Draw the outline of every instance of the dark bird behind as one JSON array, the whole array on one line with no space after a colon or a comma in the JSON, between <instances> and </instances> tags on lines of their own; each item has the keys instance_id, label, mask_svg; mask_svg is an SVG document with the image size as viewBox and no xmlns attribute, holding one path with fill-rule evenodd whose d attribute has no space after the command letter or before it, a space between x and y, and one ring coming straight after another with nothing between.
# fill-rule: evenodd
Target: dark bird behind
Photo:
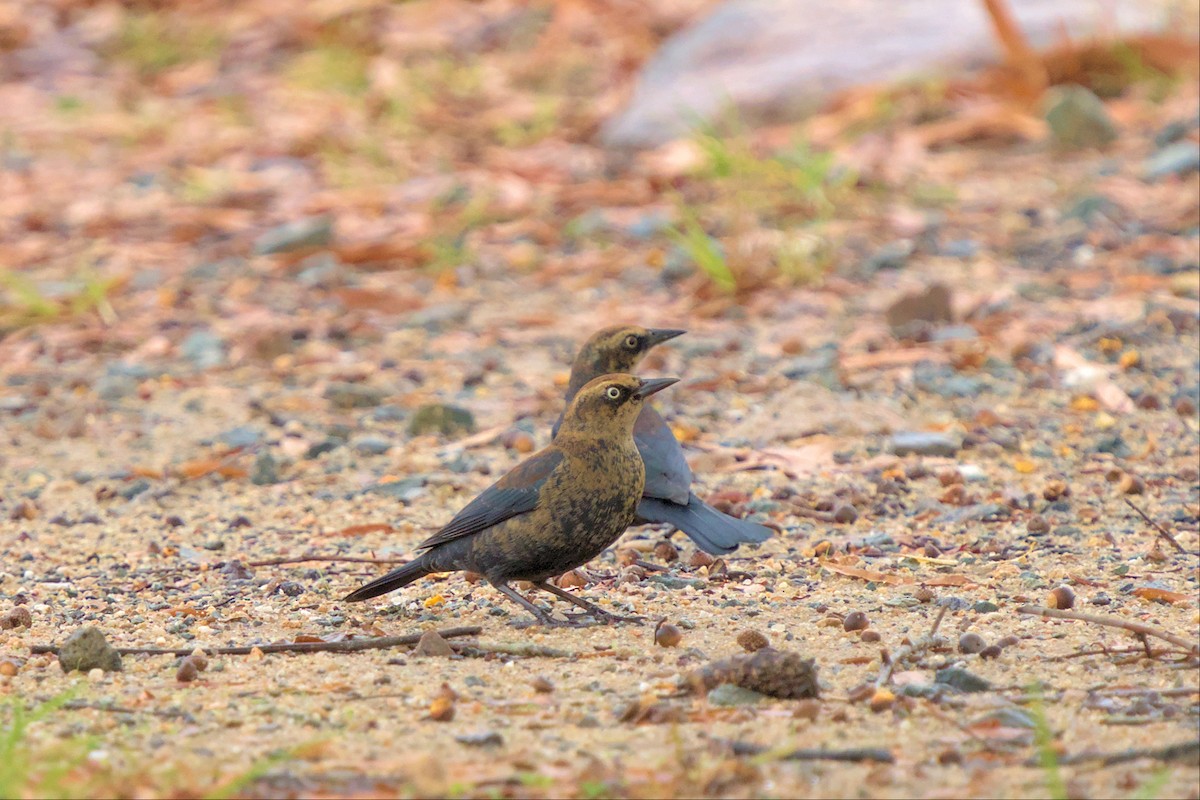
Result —
<instances>
[{"instance_id":1,"label":"dark bird behind","mask_svg":"<svg viewBox=\"0 0 1200 800\"><path fill-rule=\"evenodd\" d=\"M530 612L541 624L557 624L542 610L508 586L508 582L522 579L581 607L601 622L624 620L545 581L594 559L615 541L634 520L645 482L645 469L633 439L633 428L646 398L676 382L675 378L639 379L626 373L600 376L579 388L565 413L554 443L527 459L469 503L448 524L418 547L426 551L413 561L350 593L346 601L366 600L407 585L430 573L467 570L481 574L500 592Z\"/></svg>"},{"instance_id":2,"label":"dark bird behind","mask_svg":"<svg viewBox=\"0 0 1200 800\"><path fill-rule=\"evenodd\" d=\"M759 543L770 537L772 530L762 525L729 516L706 504L691 491L692 474L679 443L663 418L647 403L642 409L634 429L634 440L644 462L646 475L644 495L637 509L637 523L668 523L682 531L701 549L712 554L728 554L742 543ZM637 326L617 326L600 330L586 342L573 363L566 399L568 406L582 388L597 376L608 373L631 372L645 353L656 345L683 334L683 330L642 328ZM553 428L557 437L562 420Z\"/></svg>"}]
</instances>

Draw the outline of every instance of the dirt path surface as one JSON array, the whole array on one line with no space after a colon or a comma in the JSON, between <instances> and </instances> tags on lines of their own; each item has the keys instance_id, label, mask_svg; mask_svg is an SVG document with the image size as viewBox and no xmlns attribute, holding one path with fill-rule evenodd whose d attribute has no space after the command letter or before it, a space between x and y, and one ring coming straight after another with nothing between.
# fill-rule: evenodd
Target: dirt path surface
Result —
<instances>
[{"instance_id":1,"label":"dirt path surface","mask_svg":"<svg viewBox=\"0 0 1200 800\"><path fill-rule=\"evenodd\" d=\"M49 19L22 5L28 37L4 46L0 334L0 711L12 759L0 795L796 796L1197 796L1198 633L1200 184L1186 148L1197 144L1196 80L1145 80L1105 104L1119 137L1102 151L1058 152L1042 139L964 144L925 135L930 107L949 119L962 108L906 91L868 112L856 105L744 140L703 139L646 155L614 157L586 143L628 85L628 71L687 11L648 20L640 39L606 3L565 4L559 14L518 5L365 4L355 13L271 15L272 3L251 2L210 42L213 11L139 13L87 6ZM653 624L547 630L514 628L518 611L487 585L448 575L363 605L338 598L384 570L550 435L574 349L595 329L619 321L690 331L646 358L641 373L682 377L660 400L711 503L778 528L775 538L710 564L680 534L637 528L576 578L587 598L678 627L677 646L656 645ZM30 652L93 625L116 647L200 648L324 642L478 625L451 656L415 655L409 647L346 653L215 655L194 675L175 656L124 655L122 671L63 672L55 655ZM735 653L746 630L816 662L821 698L803 701L692 687L688 674ZM1017 613L1057 602L1078 613L1163 629L1177 642L1090 622ZM421 407L445 402L470 412L472 429L420 433ZM882 749L892 762L787 759L792 750ZM719 243L730 275L704 266L705 244ZM858 177L788 143L804 136ZM66 702L22 728L19 709ZM926 643L886 672L882 659Z\"/></svg>"}]
</instances>

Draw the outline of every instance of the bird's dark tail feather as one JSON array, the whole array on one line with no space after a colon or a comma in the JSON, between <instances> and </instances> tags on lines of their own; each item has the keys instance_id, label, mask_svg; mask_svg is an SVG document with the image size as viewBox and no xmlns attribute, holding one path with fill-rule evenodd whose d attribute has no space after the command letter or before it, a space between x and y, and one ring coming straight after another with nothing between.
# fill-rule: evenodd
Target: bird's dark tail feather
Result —
<instances>
[{"instance_id":1,"label":"bird's dark tail feather","mask_svg":"<svg viewBox=\"0 0 1200 800\"><path fill-rule=\"evenodd\" d=\"M437 571L429 564L428 553L360 587L344 597L344 601L360 601L374 598L407 585L431 573Z\"/></svg>"},{"instance_id":2,"label":"bird's dark tail feather","mask_svg":"<svg viewBox=\"0 0 1200 800\"><path fill-rule=\"evenodd\" d=\"M692 493L686 506L666 501L645 497L639 502L638 511L639 521L647 523L669 523L682 531L698 546L707 553L718 555L731 553L742 543L759 543L769 538L773 532L770 528L752 522L731 517L706 504Z\"/></svg>"}]
</instances>

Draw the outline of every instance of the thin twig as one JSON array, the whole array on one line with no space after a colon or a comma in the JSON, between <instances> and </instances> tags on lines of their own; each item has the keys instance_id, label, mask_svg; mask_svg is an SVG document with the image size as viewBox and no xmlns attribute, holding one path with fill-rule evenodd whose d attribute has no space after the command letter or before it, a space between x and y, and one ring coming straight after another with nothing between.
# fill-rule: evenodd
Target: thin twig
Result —
<instances>
[{"instance_id":1,"label":"thin twig","mask_svg":"<svg viewBox=\"0 0 1200 800\"><path fill-rule=\"evenodd\" d=\"M333 556L306 554L302 556L246 562L239 562L235 559L212 562L196 562L171 566L141 568L130 572L127 578L135 578L153 574L189 571L217 571L233 563L240 563L247 568L273 566L311 562L350 562L386 565L391 564L405 564L412 560L407 558L384 559L347 556Z\"/></svg>"},{"instance_id":2,"label":"thin twig","mask_svg":"<svg viewBox=\"0 0 1200 800\"><path fill-rule=\"evenodd\" d=\"M911 659L919 653L945 642L944 638L937 635L937 631L944 617L948 610L948 606L942 606L928 634L909 645L901 647L894 656L889 656L886 650L881 654L883 663L875 683L876 688L880 688L886 685L890 680L895 667L902 662Z\"/></svg>"},{"instance_id":3,"label":"thin twig","mask_svg":"<svg viewBox=\"0 0 1200 800\"><path fill-rule=\"evenodd\" d=\"M1096 649L1079 651L1057 656L1047 657L1042 660L1051 662L1070 660L1076 658L1098 655L1126 655L1135 653L1140 654L1146 654L1146 649L1141 646L1136 647L1115 649L1101 647ZM1191 654L1183 650L1161 649L1153 649L1148 652L1148 657L1153 658L1174 654L1186 656Z\"/></svg>"},{"instance_id":4,"label":"thin twig","mask_svg":"<svg viewBox=\"0 0 1200 800\"><path fill-rule=\"evenodd\" d=\"M1128 505L1148 523L1156 529L1160 535L1164 538L1180 553L1188 554L1188 552L1174 537L1165 527L1150 517L1139 507L1128 498L1123 498L1125 503Z\"/></svg>"},{"instance_id":5,"label":"thin twig","mask_svg":"<svg viewBox=\"0 0 1200 800\"><path fill-rule=\"evenodd\" d=\"M528 642L483 644L477 641L460 641L450 643L451 647L457 651L466 651L463 655L483 654L495 654L528 657L557 658L577 658L589 656L591 653L583 653L544 646ZM611 655L612 651L605 652Z\"/></svg>"},{"instance_id":6,"label":"thin twig","mask_svg":"<svg viewBox=\"0 0 1200 800\"><path fill-rule=\"evenodd\" d=\"M72 700L65 703L64 708L75 710L94 710L112 713L131 714L145 714L168 719L182 719L189 720L193 718L190 712L154 709L137 709L105 703L90 702L81 700Z\"/></svg>"},{"instance_id":7,"label":"thin twig","mask_svg":"<svg viewBox=\"0 0 1200 800\"><path fill-rule=\"evenodd\" d=\"M413 559L407 558L384 559L346 556L326 556L307 554L298 557L246 562L245 567L259 567L312 562L348 562L378 564L408 564Z\"/></svg>"},{"instance_id":8,"label":"thin twig","mask_svg":"<svg viewBox=\"0 0 1200 800\"><path fill-rule=\"evenodd\" d=\"M894 756L889 750L878 748L854 748L842 750L812 749L804 748L776 753L775 749L739 740L717 740L729 745L734 755L741 756L757 756L767 754L778 760L827 760L847 762L859 762L870 761L886 763L894 763Z\"/></svg>"},{"instance_id":9,"label":"thin twig","mask_svg":"<svg viewBox=\"0 0 1200 800\"><path fill-rule=\"evenodd\" d=\"M384 649L418 643L423 633L405 634L407 635L344 640L337 642L303 642L221 647L210 648L197 645L190 648L171 649L167 648L119 647L115 649L122 655L161 655L188 656L198 648L211 655L249 655L256 649L265 654L285 652L310 653L315 652L353 652L376 649ZM466 626L436 631L443 638L478 635L482 630L480 626ZM58 654L59 648L55 645L35 645L31 647L31 654Z\"/></svg>"},{"instance_id":10,"label":"thin twig","mask_svg":"<svg viewBox=\"0 0 1200 800\"><path fill-rule=\"evenodd\" d=\"M1018 614L1082 621L1109 627L1120 628L1142 636L1151 636L1165 640L1192 653L1200 650L1200 645L1193 643L1160 628L1150 625L1117 617L1086 614L1068 610L1052 609L1028 605L1017 608Z\"/></svg>"},{"instance_id":11,"label":"thin twig","mask_svg":"<svg viewBox=\"0 0 1200 800\"><path fill-rule=\"evenodd\" d=\"M1145 758L1166 761L1186 760L1194 763L1200 751L1200 741L1191 740L1166 746L1150 748L1138 748L1106 753L1086 752L1058 757L1058 763L1062 765L1076 764L1091 761L1101 761L1105 766L1123 763Z\"/></svg>"}]
</instances>

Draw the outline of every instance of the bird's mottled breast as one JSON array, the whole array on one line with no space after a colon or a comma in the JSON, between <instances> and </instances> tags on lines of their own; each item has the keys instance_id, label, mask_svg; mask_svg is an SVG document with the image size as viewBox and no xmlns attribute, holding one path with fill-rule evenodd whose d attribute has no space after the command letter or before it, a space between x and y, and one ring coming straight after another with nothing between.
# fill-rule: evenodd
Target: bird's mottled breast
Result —
<instances>
[{"instance_id":1,"label":"bird's mottled breast","mask_svg":"<svg viewBox=\"0 0 1200 800\"><path fill-rule=\"evenodd\" d=\"M475 539L472 548L474 559L483 569L476 570L492 578L539 580L567 571L592 559L613 543L634 520L645 481L645 472L642 460L631 439L626 443L616 443L610 440L572 437L558 443L566 457L541 488L538 507L530 513L507 521Z\"/></svg>"}]
</instances>

